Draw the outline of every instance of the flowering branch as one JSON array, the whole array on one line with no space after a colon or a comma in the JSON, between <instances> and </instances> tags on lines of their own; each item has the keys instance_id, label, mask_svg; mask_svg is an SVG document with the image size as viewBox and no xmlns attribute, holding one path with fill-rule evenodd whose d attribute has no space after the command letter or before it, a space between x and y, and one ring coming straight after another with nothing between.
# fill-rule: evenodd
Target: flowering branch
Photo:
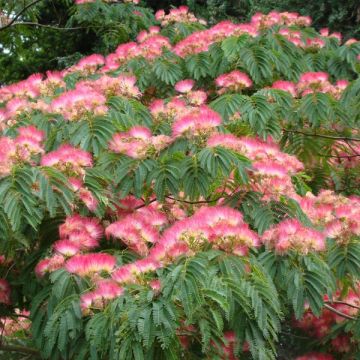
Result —
<instances>
[{"instance_id":1,"label":"flowering branch","mask_svg":"<svg viewBox=\"0 0 360 360\"><path fill-rule=\"evenodd\" d=\"M36 0L32 2L24 7L22 10L17 13L11 21L5 25L1 27L0 26L0 31L5 30L5 29L10 27L25 11L34 5L38 3L43 0Z\"/></svg>"}]
</instances>

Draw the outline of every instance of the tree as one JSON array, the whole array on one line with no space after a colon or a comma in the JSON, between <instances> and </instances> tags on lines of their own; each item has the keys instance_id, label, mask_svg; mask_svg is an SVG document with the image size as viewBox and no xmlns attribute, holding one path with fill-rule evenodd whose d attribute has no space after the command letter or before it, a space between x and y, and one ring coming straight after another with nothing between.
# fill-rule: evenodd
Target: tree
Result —
<instances>
[{"instance_id":1,"label":"tree","mask_svg":"<svg viewBox=\"0 0 360 360\"><path fill-rule=\"evenodd\" d=\"M168 12L160 11L154 15L158 25L138 34L136 42L123 43L105 57L98 54L88 55L62 72L52 71L1 88L0 128L0 277L1 328L0 355L8 358L81 359L290 359L340 359L358 356L360 349L359 325L360 209L359 190L360 120L359 40L342 41L338 34L314 31L309 17L277 12L255 15L249 23L237 24L226 21L212 26L195 17L185 6ZM86 24L85 15L136 9L134 4L96 2L78 4L75 14Z\"/></svg>"},{"instance_id":2,"label":"tree","mask_svg":"<svg viewBox=\"0 0 360 360\"><path fill-rule=\"evenodd\" d=\"M134 40L139 30L152 24L152 20L149 11L142 24L128 12L122 10L114 14L105 10L106 4L98 7L92 15L85 13L80 17L76 15L77 9L73 4L73 0L55 0L27 1L1 0L0 7L4 13L3 22L8 16L12 19L14 14L20 14L19 18L10 26L0 32L0 38L2 46L0 54L0 66L4 70L0 77L0 84L6 84L23 79L35 72L43 72L50 69L60 70L77 62L82 56L97 53L108 54L121 42ZM206 19L211 25L223 19L231 19L236 22L247 21L257 12L267 13L272 10L285 11L296 11L303 15L312 14L314 27L318 30L323 27L328 27L333 31L340 31L346 39L359 36L359 8L356 0L344 2L325 0L304 4L303 1L293 0L274 1L270 0L259 0L254 2L246 0L186 0L170 1L166 0L160 1L147 0L138 5L139 11L144 11L144 4L155 11L163 8L167 10L174 6L187 5L197 16Z\"/></svg>"}]
</instances>

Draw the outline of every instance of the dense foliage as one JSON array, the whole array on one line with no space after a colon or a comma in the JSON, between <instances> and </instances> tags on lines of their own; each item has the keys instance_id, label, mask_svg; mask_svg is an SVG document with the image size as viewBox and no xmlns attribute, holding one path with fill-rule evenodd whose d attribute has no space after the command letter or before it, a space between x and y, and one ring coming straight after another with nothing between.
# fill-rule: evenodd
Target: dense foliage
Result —
<instances>
[{"instance_id":1,"label":"dense foliage","mask_svg":"<svg viewBox=\"0 0 360 360\"><path fill-rule=\"evenodd\" d=\"M63 71L32 75L23 81L0 88L0 241L0 274L1 332L0 355L7 358L82 359L342 359L360 356L359 282L360 258L359 128L360 114L360 42L355 39L343 41L340 34L313 30L310 18L293 13L256 14L249 23L236 24L226 20L210 27L183 7L167 12L160 10L154 15L158 25L139 32L136 41L121 44L109 55L92 54ZM102 6L134 10L134 3L109 4L78 0L76 16L89 16Z\"/></svg>"},{"instance_id":2,"label":"dense foliage","mask_svg":"<svg viewBox=\"0 0 360 360\"><path fill-rule=\"evenodd\" d=\"M114 50L119 43L134 40L138 31L155 24L154 19L149 10L169 9L174 6L187 5L197 16L206 20L211 25L225 19L230 19L235 22L248 21L257 12L267 13L272 10L283 11L296 11L303 15L311 14L313 18L313 26L318 30L325 27L329 27L331 31L340 31L346 39L360 36L360 6L357 0L340 1L336 0L320 0L313 2L305 2L301 0L150 0L144 0L123 6L117 4L115 12L111 2L99 2L98 6L91 8L91 12L81 10L73 4L74 0L0 0L0 66L2 70L0 74L0 85L7 84L23 79L36 72L44 72L48 70L63 69L74 64L83 56L94 53L108 54ZM21 15L10 27L3 28L7 23L7 19L13 19L16 13ZM143 13L144 17L133 16L134 10ZM31 5L26 10L21 12L27 5Z\"/></svg>"}]
</instances>

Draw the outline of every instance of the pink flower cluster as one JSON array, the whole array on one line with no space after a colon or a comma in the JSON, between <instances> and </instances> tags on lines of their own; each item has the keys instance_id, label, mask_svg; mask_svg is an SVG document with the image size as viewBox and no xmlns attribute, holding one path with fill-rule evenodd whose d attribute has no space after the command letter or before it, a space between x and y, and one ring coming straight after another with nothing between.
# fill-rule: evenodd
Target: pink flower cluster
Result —
<instances>
[{"instance_id":1,"label":"pink flower cluster","mask_svg":"<svg viewBox=\"0 0 360 360\"><path fill-rule=\"evenodd\" d=\"M62 115L66 120L73 121L77 121L91 117L104 115L108 109L106 105L106 97L99 92L87 86L82 86L72 90L70 90L65 92L53 100L50 106L50 111L54 113Z\"/></svg>"},{"instance_id":2,"label":"pink flower cluster","mask_svg":"<svg viewBox=\"0 0 360 360\"><path fill-rule=\"evenodd\" d=\"M295 251L301 254L305 255L313 251L324 251L326 246L325 239L325 235L319 231L304 226L296 219L287 219L265 231L262 236L262 240L268 248L273 249L279 254L284 254L291 250Z\"/></svg>"},{"instance_id":3,"label":"pink flower cluster","mask_svg":"<svg viewBox=\"0 0 360 360\"><path fill-rule=\"evenodd\" d=\"M166 103L161 99L156 99L149 105L149 109L152 115L155 124L159 124L164 122L168 123L172 123L175 118L183 115L183 113L188 111L187 109L186 102L179 98L173 98Z\"/></svg>"},{"instance_id":4,"label":"pink flower cluster","mask_svg":"<svg viewBox=\"0 0 360 360\"><path fill-rule=\"evenodd\" d=\"M182 116L177 117L174 122L172 126L173 135L176 137L179 136L187 136L189 137L212 134L217 126L221 125L222 121L221 116L206 105L202 105L199 107L189 111Z\"/></svg>"},{"instance_id":5,"label":"pink flower cluster","mask_svg":"<svg viewBox=\"0 0 360 360\"><path fill-rule=\"evenodd\" d=\"M131 214L112 224L106 228L106 236L112 236L121 240L128 248L142 256L147 256L149 252L148 245L157 243L160 237L158 229L163 226L168 222L166 216L152 207L146 207L139 209L141 210Z\"/></svg>"},{"instance_id":6,"label":"pink flower cluster","mask_svg":"<svg viewBox=\"0 0 360 360\"><path fill-rule=\"evenodd\" d=\"M294 321L294 326L300 329L310 336L320 339L324 338L331 333L331 329L335 325L346 321L345 318L326 308L324 308L320 316L318 318L313 314L310 309L307 309L303 317L299 320ZM345 296L342 296L338 290L332 302L329 302L329 298L325 295L324 300L328 302L331 307L340 313L346 316L352 316L356 317L359 313L360 299L359 293L353 290L349 290ZM331 346L336 353L348 353L351 349L351 333L339 333L336 337L331 340Z\"/></svg>"},{"instance_id":7,"label":"pink flower cluster","mask_svg":"<svg viewBox=\"0 0 360 360\"><path fill-rule=\"evenodd\" d=\"M91 55L83 58L75 65L68 69L66 73L70 73L76 71L80 72L85 75L89 75L94 73L102 67L105 63L105 59L102 55L98 54L93 54Z\"/></svg>"},{"instance_id":8,"label":"pink flower cluster","mask_svg":"<svg viewBox=\"0 0 360 360\"><path fill-rule=\"evenodd\" d=\"M60 240L54 243L53 249L55 254L52 257L41 260L37 265L34 272L40 277L44 276L48 272L52 272L63 267L67 258L80 254L80 252L89 250L98 246L101 236L102 238L103 230L96 218L86 218L76 214L66 218L65 222L59 227L59 232Z\"/></svg>"},{"instance_id":9,"label":"pink flower cluster","mask_svg":"<svg viewBox=\"0 0 360 360\"><path fill-rule=\"evenodd\" d=\"M195 54L203 52L208 51L211 45L215 43L223 40L231 36L238 36L244 34L254 37L258 35L257 27L250 23L244 24L235 24L230 21L224 21L217 24L209 29L195 32L190 35L184 39L180 41L175 45L173 50L178 56L185 57L191 54Z\"/></svg>"},{"instance_id":10,"label":"pink flower cluster","mask_svg":"<svg viewBox=\"0 0 360 360\"><path fill-rule=\"evenodd\" d=\"M3 336L8 337L16 336L20 331L24 332L31 328L31 322L28 317L30 316L30 312L26 310L23 310L15 309L16 318L12 317L1 317L0 320L0 332L1 332Z\"/></svg>"},{"instance_id":11,"label":"pink flower cluster","mask_svg":"<svg viewBox=\"0 0 360 360\"><path fill-rule=\"evenodd\" d=\"M42 79L42 74L33 74L26 79L16 83L5 86L0 88L0 97L3 101L7 101L15 97L18 98L35 98L40 95L39 87L41 83Z\"/></svg>"},{"instance_id":12,"label":"pink flower cluster","mask_svg":"<svg viewBox=\"0 0 360 360\"><path fill-rule=\"evenodd\" d=\"M164 27L174 23L199 23L205 25L206 25L206 21L197 19L193 13L189 12L189 8L186 6L181 6L178 8L174 8L170 9L169 13L167 15L164 10L159 10L155 13L155 17L157 21L161 21L161 26L163 26Z\"/></svg>"},{"instance_id":13,"label":"pink flower cluster","mask_svg":"<svg viewBox=\"0 0 360 360\"><path fill-rule=\"evenodd\" d=\"M67 144L63 144L58 149L44 155L41 160L41 165L43 166L54 167L70 176L83 176L85 172L84 168L88 167L92 167L93 163L91 154L83 150L79 149Z\"/></svg>"},{"instance_id":14,"label":"pink flower cluster","mask_svg":"<svg viewBox=\"0 0 360 360\"><path fill-rule=\"evenodd\" d=\"M301 208L314 223L324 228L324 232L327 237L335 239L338 244L346 244L355 236L360 236L360 198L355 196L349 198L336 194L329 190L323 190L316 196L308 192L305 197L300 198L299 201Z\"/></svg>"},{"instance_id":15,"label":"pink flower cluster","mask_svg":"<svg viewBox=\"0 0 360 360\"><path fill-rule=\"evenodd\" d=\"M90 253L86 254L77 254L68 259L65 264L65 268L68 272L76 274L82 277L91 276L92 274L105 272L106 273L111 273L115 266L116 262L116 258L110 254L102 253Z\"/></svg>"},{"instance_id":16,"label":"pink flower cluster","mask_svg":"<svg viewBox=\"0 0 360 360\"><path fill-rule=\"evenodd\" d=\"M273 11L266 15L261 13L256 13L251 19L251 23L257 26L257 28L262 29L271 27L275 25L279 25L294 26L294 25L301 26L310 26L312 21L309 16L301 16L297 13L293 12L292 13L288 12L280 12Z\"/></svg>"},{"instance_id":17,"label":"pink flower cluster","mask_svg":"<svg viewBox=\"0 0 360 360\"><path fill-rule=\"evenodd\" d=\"M153 26L149 27L148 31L144 30L140 31L136 39L138 43L141 43L155 35L159 35L161 29L157 26Z\"/></svg>"},{"instance_id":18,"label":"pink flower cluster","mask_svg":"<svg viewBox=\"0 0 360 360\"><path fill-rule=\"evenodd\" d=\"M330 32L328 28L323 28L319 30L321 36L328 38L334 38L341 42L342 38L342 37L341 33L337 32L331 33Z\"/></svg>"},{"instance_id":19,"label":"pink flower cluster","mask_svg":"<svg viewBox=\"0 0 360 360\"><path fill-rule=\"evenodd\" d=\"M90 314L92 309L103 309L109 301L118 297L122 295L125 290L115 282L109 279L105 280L100 280L96 282L96 289L90 292L84 293L81 297L81 307L84 314Z\"/></svg>"},{"instance_id":20,"label":"pink flower cluster","mask_svg":"<svg viewBox=\"0 0 360 360\"><path fill-rule=\"evenodd\" d=\"M139 40L139 43L133 42L128 43L119 45L115 52L108 55L105 60L105 65L102 69L102 72L105 72L115 70L121 65L132 59L139 57L142 57L150 61L154 59L162 54L164 48L171 49L171 45L169 39L159 34L154 31L147 34L142 34Z\"/></svg>"},{"instance_id":21,"label":"pink flower cluster","mask_svg":"<svg viewBox=\"0 0 360 360\"><path fill-rule=\"evenodd\" d=\"M196 252L206 248L211 247L242 256L247 254L249 248L260 246L260 241L256 233L251 230L247 224L243 221L242 215L239 211L226 207L216 206L214 207L203 207L196 211L194 215L177 222L165 231L159 243L160 247L163 243L167 247L173 244L186 244L186 247Z\"/></svg>"},{"instance_id":22,"label":"pink flower cluster","mask_svg":"<svg viewBox=\"0 0 360 360\"><path fill-rule=\"evenodd\" d=\"M336 99L340 98L343 92L349 84L347 80L338 80L333 86L328 80L329 74L322 72L309 72L301 75L298 84L288 81L284 81L280 80L275 82L272 86L272 88L282 90L290 93L294 97L300 97L309 94L318 92L327 93L331 95Z\"/></svg>"},{"instance_id":23,"label":"pink flower cluster","mask_svg":"<svg viewBox=\"0 0 360 360\"><path fill-rule=\"evenodd\" d=\"M131 128L128 132L123 132L114 134L112 139L109 144L109 149L117 153L124 154L128 156L136 159L140 159L158 153L169 145L173 140L169 136L163 135L152 136L151 132L147 127L136 126Z\"/></svg>"},{"instance_id":24,"label":"pink flower cluster","mask_svg":"<svg viewBox=\"0 0 360 360\"><path fill-rule=\"evenodd\" d=\"M99 93L99 98L102 99L101 95L107 98L114 96L118 96L130 98L139 98L141 94L137 86L135 85L137 80L135 76L123 74L118 75L120 76L115 77L104 75L94 81L84 81L77 83L76 89L79 89L80 92L82 88L85 90L89 89L95 92Z\"/></svg>"},{"instance_id":25,"label":"pink flower cluster","mask_svg":"<svg viewBox=\"0 0 360 360\"><path fill-rule=\"evenodd\" d=\"M279 146L270 140L265 142L255 138L245 137L239 138L231 134L225 134L215 133L207 140L207 146L211 148L219 146L233 150L249 158L252 162L252 168L250 172L251 180L250 185L253 190L264 194L263 200L277 199L282 195L293 197L297 196L291 181L291 176L303 170L303 164L294 156L281 152Z\"/></svg>"},{"instance_id":26,"label":"pink flower cluster","mask_svg":"<svg viewBox=\"0 0 360 360\"><path fill-rule=\"evenodd\" d=\"M190 54L199 53L208 50L211 45L216 42L221 41L230 36L238 36L244 34L254 37L258 35L259 31L265 28L271 27L275 25L285 25L289 26L293 25L304 26L309 26L312 20L308 17L299 16L297 13L285 13L272 12L267 15L261 14L259 13L254 15L249 23L239 24L235 24L229 21L225 21L221 22L207 30L195 32L183 40L177 43L174 48L174 52L178 55L184 57Z\"/></svg>"},{"instance_id":27,"label":"pink flower cluster","mask_svg":"<svg viewBox=\"0 0 360 360\"><path fill-rule=\"evenodd\" d=\"M18 128L18 136L14 139L7 137L0 137L0 177L3 176L9 175L13 166L25 162L30 162L34 156L44 153L44 150L41 144L44 137L44 133L33 126L28 126Z\"/></svg>"},{"instance_id":28,"label":"pink flower cluster","mask_svg":"<svg viewBox=\"0 0 360 360\"><path fill-rule=\"evenodd\" d=\"M190 256L204 248L211 246L218 249L242 256L247 254L249 248L260 245L259 237L243 222L241 213L234 209L223 207L204 207L198 210L193 216L177 222L168 228L160 235L159 230L169 223L167 217L156 209L158 205L143 207L107 227L106 234L118 238L131 249L145 257L132 263L115 268L115 258L107 254L77 254L70 258L64 265L67 270L80 276L90 276L97 286L96 290L82 295L82 308L86 312L92 307L102 307L105 300L119 296L124 292L123 285L136 283L148 286L157 292L161 289L161 285L157 279L151 279L146 275L176 260L180 256ZM104 273L111 274L111 280L100 280Z\"/></svg>"},{"instance_id":29,"label":"pink flower cluster","mask_svg":"<svg viewBox=\"0 0 360 360\"><path fill-rule=\"evenodd\" d=\"M228 91L238 92L241 92L244 88L248 88L252 86L252 81L248 75L244 73L237 70L235 70L229 73L220 75L215 81L216 85L221 88L217 93L221 94Z\"/></svg>"}]
</instances>

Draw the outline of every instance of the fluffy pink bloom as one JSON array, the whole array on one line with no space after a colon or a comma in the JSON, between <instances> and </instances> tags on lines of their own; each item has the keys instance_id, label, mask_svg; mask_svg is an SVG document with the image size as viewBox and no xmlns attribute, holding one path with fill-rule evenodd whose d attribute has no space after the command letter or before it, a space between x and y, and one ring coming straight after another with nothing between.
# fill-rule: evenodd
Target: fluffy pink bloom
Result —
<instances>
[{"instance_id":1,"label":"fluffy pink bloom","mask_svg":"<svg viewBox=\"0 0 360 360\"><path fill-rule=\"evenodd\" d=\"M303 90L310 89L311 91L320 90L324 87L328 85L328 79L329 75L327 73L323 72L309 72L301 75L301 76L298 83L298 89L301 91L305 91Z\"/></svg>"},{"instance_id":2,"label":"fluffy pink bloom","mask_svg":"<svg viewBox=\"0 0 360 360\"><path fill-rule=\"evenodd\" d=\"M147 217L140 213L134 213L114 223L107 227L105 232L107 237L112 236L121 239L129 248L143 256L145 256L148 254L148 250L147 243L155 243L159 240L159 235L156 229L148 222Z\"/></svg>"},{"instance_id":3,"label":"fluffy pink bloom","mask_svg":"<svg viewBox=\"0 0 360 360\"><path fill-rule=\"evenodd\" d=\"M207 100L207 96L206 92L199 90L197 91L192 91L188 93L187 93L186 97L190 104L194 105L195 106L199 106L205 104L206 100Z\"/></svg>"},{"instance_id":4,"label":"fluffy pink bloom","mask_svg":"<svg viewBox=\"0 0 360 360\"><path fill-rule=\"evenodd\" d=\"M183 116L178 118L174 123L172 127L173 133L174 136L178 136L188 134L189 136L205 134L213 131L214 128L220 125L222 121L220 115L208 107L203 105L196 109L191 112Z\"/></svg>"},{"instance_id":5,"label":"fluffy pink bloom","mask_svg":"<svg viewBox=\"0 0 360 360\"><path fill-rule=\"evenodd\" d=\"M12 166L13 166L14 162L14 158L16 154L16 147L15 143L11 138L5 137L0 137L0 176L6 176L10 174Z\"/></svg>"},{"instance_id":6,"label":"fluffy pink bloom","mask_svg":"<svg viewBox=\"0 0 360 360\"><path fill-rule=\"evenodd\" d=\"M105 114L108 109L106 105L106 98L100 90L102 89L94 89L86 83L80 84L74 90L70 90L63 93L52 101L51 106L52 112L62 115L66 120L73 121L78 121L87 117L100 116Z\"/></svg>"},{"instance_id":7,"label":"fluffy pink bloom","mask_svg":"<svg viewBox=\"0 0 360 360\"><path fill-rule=\"evenodd\" d=\"M99 54L94 54L89 56L88 56L81 59L72 69L75 71L80 71L86 74L90 74L93 73L106 62L103 56Z\"/></svg>"},{"instance_id":8,"label":"fluffy pink bloom","mask_svg":"<svg viewBox=\"0 0 360 360\"><path fill-rule=\"evenodd\" d=\"M112 274L112 279L118 283L123 284L128 284L135 283L136 281L136 276L138 275L138 271L134 265L132 264L128 264L120 267L115 271Z\"/></svg>"},{"instance_id":9,"label":"fluffy pink bloom","mask_svg":"<svg viewBox=\"0 0 360 360\"><path fill-rule=\"evenodd\" d=\"M251 87L252 85L252 81L247 74L241 72L237 70L235 70L231 72L226 74L220 75L215 81L216 85L224 89L224 91L228 90L233 91L240 91L245 88Z\"/></svg>"},{"instance_id":10,"label":"fluffy pink bloom","mask_svg":"<svg viewBox=\"0 0 360 360\"><path fill-rule=\"evenodd\" d=\"M46 258L40 261L35 268L35 274L39 277L43 277L46 273L55 271L63 267L63 266L65 262L65 258L60 254L56 254L50 258Z\"/></svg>"},{"instance_id":11,"label":"fluffy pink bloom","mask_svg":"<svg viewBox=\"0 0 360 360\"><path fill-rule=\"evenodd\" d=\"M50 260L51 259L47 258L42 260L36 265L35 270L35 272L36 276L40 277L44 276L47 271L48 273L49 268Z\"/></svg>"},{"instance_id":12,"label":"fluffy pink bloom","mask_svg":"<svg viewBox=\"0 0 360 360\"><path fill-rule=\"evenodd\" d=\"M279 80L273 83L272 88L277 89L278 89L289 92L293 97L296 97L297 93L296 92L296 85L292 82Z\"/></svg>"},{"instance_id":13,"label":"fluffy pink bloom","mask_svg":"<svg viewBox=\"0 0 360 360\"><path fill-rule=\"evenodd\" d=\"M109 144L109 149L117 153L125 154L130 157L137 158L144 158L150 153L159 152L166 147L172 142L171 138L165 135L152 136L151 132L148 128L139 126L135 126L127 132L119 133L114 134L112 139Z\"/></svg>"},{"instance_id":14,"label":"fluffy pink bloom","mask_svg":"<svg viewBox=\"0 0 360 360\"><path fill-rule=\"evenodd\" d=\"M90 254L76 255L67 260L65 264L65 268L68 272L76 274L80 276L86 276L90 275L94 273L106 272L110 273L113 269L116 263L116 258L111 255L103 253L92 253Z\"/></svg>"},{"instance_id":15,"label":"fluffy pink bloom","mask_svg":"<svg viewBox=\"0 0 360 360\"><path fill-rule=\"evenodd\" d=\"M94 218L90 218L82 217L78 215L74 215L66 218L65 223L59 226L59 234L61 238L66 239L78 246L82 249L89 249L97 246L99 240L102 236L103 230L99 223L98 219Z\"/></svg>"},{"instance_id":16,"label":"fluffy pink bloom","mask_svg":"<svg viewBox=\"0 0 360 360\"><path fill-rule=\"evenodd\" d=\"M44 166L55 167L61 171L65 172L71 175L84 175L84 168L88 167L92 167L92 157L90 153L67 144L62 145L56 150L44 155L41 160L41 165Z\"/></svg>"},{"instance_id":17,"label":"fluffy pink bloom","mask_svg":"<svg viewBox=\"0 0 360 360\"><path fill-rule=\"evenodd\" d=\"M306 254L312 251L321 251L325 249L325 235L317 230L305 227L296 219L289 219L283 221L263 233L262 240L269 248L273 248L278 253L283 254L290 250L294 250L303 254Z\"/></svg>"},{"instance_id":18,"label":"fluffy pink bloom","mask_svg":"<svg viewBox=\"0 0 360 360\"><path fill-rule=\"evenodd\" d=\"M214 133L214 134L210 136L207 142L207 147L215 147L220 146L228 148L234 150L239 150L240 146L240 139L234 135L232 134L226 134Z\"/></svg>"},{"instance_id":19,"label":"fluffy pink bloom","mask_svg":"<svg viewBox=\"0 0 360 360\"><path fill-rule=\"evenodd\" d=\"M326 44L324 40L320 38L307 38L305 43L305 47L307 48L318 49L323 48L325 45Z\"/></svg>"},{"instance_id":20,"label":"fluffy pink bloom","mask_svg":"<svg viewBox=\"0 0 360 360\"><path fill-rule=\"evenodd\" d=\"M102 280L97 283L97 286L96 293L103 298L108 300L111 299L118 297L122 295L124 291L124 289L118 286L117 283L111 280Z\"/></svg>"},{"instance_id":21,"label":"fluffy pink bloom","mask_svg":"<svg viewBox=\"0 0 360 360\"><path fill-rule=\"evenodd\" d=\"M191 91L194 86L195 82L193 80L189 79L188 80L184 80L180 81L179 82L175 84L175 90L181 93L187 93Z\"/></svg>"},{"instance_id":22,"label":"fluffy pink bloom","mask_svg":"<svg viewBox=\"0 0 360 360\"><path fill-rule=\"evenodd\" d=\"M68 240L60 240L54 243L54 249L56 252L65 256L72 256L76 254L80 251L80 247L76 244Z\"/></svg>"}]
</instances>

